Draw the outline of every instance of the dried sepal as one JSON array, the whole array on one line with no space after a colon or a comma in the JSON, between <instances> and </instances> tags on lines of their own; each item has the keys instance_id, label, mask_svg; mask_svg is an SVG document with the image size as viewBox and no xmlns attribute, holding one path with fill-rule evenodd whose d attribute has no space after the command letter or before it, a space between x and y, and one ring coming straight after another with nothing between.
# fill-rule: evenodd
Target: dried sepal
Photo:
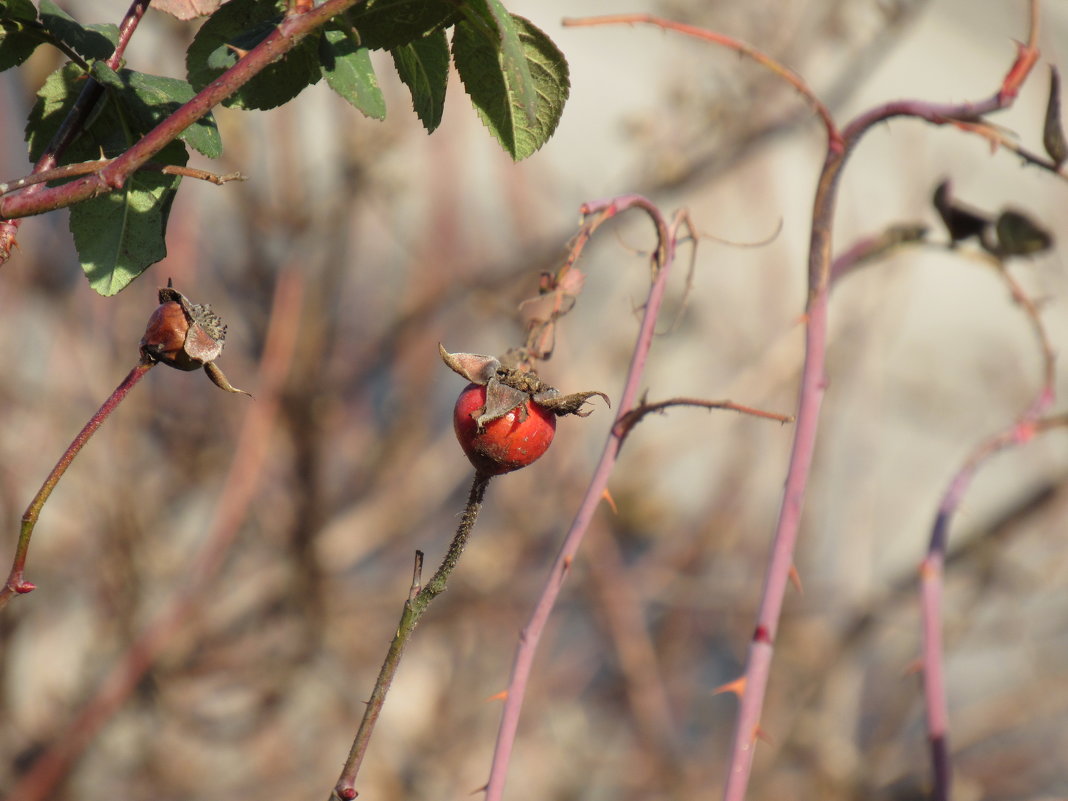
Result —
<instances>
[{"instance_id":1,"label":"dried sepal","mask_svg":"<svg viewBox=\"0 0 1068 801\"><path fill-rule=\"evenodd\" d=\"M227 392L244 394L252 398L251 393L246 391L232 386L226 378L222 370L214 362L210 362L204 365L204 369L211 381L219 388Z\"/></svg>"},{"instance_id":2,"label":"dried sepal","mask_svg":"<svg viewBox=\"0 0 1068 801\"><path fill-rule=\"evenodd\" d=\"M952 183L948 180L944 180L936 188L933 194L932 203L942 219L950 236L952 245L973 236L983 239L984 235L991 227L992 221L989 217L976 210L963 206L955 201L952 195Z\"/></svg>"},{"instance_id":3,"label":"dried sepal","mask_svg":"<svg viewBox=\"0 0 1068 801\"><path fill-rule=\"evenodd\" d=\"M1053 239L1051 234L1023 213L1009 209L999 215L996 225L998 245L997 256L1021 256L1030 255L1048 250L1052 245Z\"/></svg>"},{"instance_id":4,"label":"dried sepal","mask_svg":"<svg viewBox=\"0 0 1068 801\"><path fill-rule=\"evenodd\" d=\"M575 415L581 417L588 417L594 410L584 408L587 402L594 396L598 396L604 400L607 406L611 407L610 399L605 393L597 391L585 391L561 396L555 389L551 391L555 394L540 393L534 397L535 402L551 411L558 416L569 415Z\"/></svg>"},{"instance_id":5,"label":"dried sepal","mask_svg":"<svg viewBox=\"0 0 1068 801\"><path fill-rule=\"evenodd\" d=\"M1058 70L1055 65L1050 65L1050 85L1043 131L1043 143L1046 150L1057 169L1068 159L1068 147L1061 119L1060 92L1060 82Z\"/></svg>"},{"instance_id":6,"label":"dried sepal","mask_svg":"<svg viewBox=\"0 0 1068 801\"><path fill-rule=\"evenodd\" d=\"M486 355L466 353L449 353L439 343L439 352L445 364L473 384L486 387L485 405L471 414L480 432L488 423L503 417L518 407L521 421L527 417L526 405L529 400L558 416L567 415L588 416L592 411L583 409L584 404L593 396L600 396L611 406L606 394L596 391L592 391L563 395L556 389L547 384L530 368L521 351L511 351L500 359Z\"/></svg>"},{"instance_id":7,"label":"dried sepal","mask_svg":"<svg viewBox=\"0 0 1068 801\"><path fill-rule=\"evenodd\" d=\"M444 362L452 370L472 383L486 385L501 366L499 360L491 356L467 353L449 353L439 342L439 352Z\"/></svg>"}]
</instances>

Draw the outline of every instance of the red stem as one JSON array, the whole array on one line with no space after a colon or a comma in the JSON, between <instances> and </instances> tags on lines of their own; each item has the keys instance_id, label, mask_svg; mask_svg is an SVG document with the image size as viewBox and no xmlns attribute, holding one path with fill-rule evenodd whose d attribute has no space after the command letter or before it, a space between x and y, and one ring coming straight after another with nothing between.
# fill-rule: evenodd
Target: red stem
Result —
<instances>
[{"instance_id":1,"label":"red stem","mask_svg":"<svg viewBox=\"0 0 1068 801\"><path fill-rule=\"evenodd\" d=\"M340 13L364 0L328 0L322 4L305 13L289 15L259 44L242 57L239 61L153 129L127 151L95 174L55 187L43 188L33 194L27 190L0 198L0 217L14 218L28 216L66 207L123 186L128 177L186 129L239 89L271 63L275 62L296 46L306 35Z\"/></svg>"},{"instance_id":2,"label":"red stem","mask_svg":"<svg viewBox=\"0 0 1068 801\"><path fill-rule=\"evenodd\" d=\"M46 171L56 166L59 157L78 133L101 95L102 87L89 76L80 94L30 174ZM107 61L107 65L113 70L119 67L126 48L151 0L133 0L119 27L119 37L114 51ZM6 261L20 223L18 219L3 219L0 223L0 265ZM33 185L26 189L26 194L32 196L42 191L43 186ZM1 213L0 218L9 216Z\"/></svg>"},{"instance_id":3,"label":"red stem","mask_svg":"<svg viewBox=\"0 0 1068 801\"><path fill-rule=\"evenodd\" d=\"M227 477L219 493L219 503L206 538L189 567L184 584L159 615L140 634L102 680L85 706L58 732L45 751L27 768L13 788L8 788L7 801L44 801L55 796L55 788L103 727L130 696L149 669L202 602L206 586L221 568L248 512L268 460L271 436L276 420L280 393L291 365L299 323L303 291L299 274L290 266L281 273L275 290L261 365L258 398L242 424Z\"/></svg>"},{"instance_id":4,"label":"red stem","mask_svg":"<svg viewBox=\"0 0 1068 801\"><path fill-rule=\"evenodd\" d=\"M22 516L20 533L11 571L7 580L0 592L0 609L4 608L13 595L27 593L36 588L33 584L25 581L24 574L28 551L34 528L44 505L66 470L90 438L155 363L143 361L132 369L73 440L47 477Z\"/></svg>"}]
</instances>

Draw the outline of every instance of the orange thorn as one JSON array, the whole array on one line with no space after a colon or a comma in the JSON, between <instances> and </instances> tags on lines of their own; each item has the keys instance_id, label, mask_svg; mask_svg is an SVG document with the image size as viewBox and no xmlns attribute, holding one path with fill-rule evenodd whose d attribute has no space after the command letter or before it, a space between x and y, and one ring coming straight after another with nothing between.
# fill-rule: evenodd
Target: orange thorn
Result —
<instances>
[{"instance_id":1,"label":"orange thorn","mask_svg":"<svg viewBox=\"0 0 1068 801\"><path fill-rule=\"evenodd\" d=\"M804 592L799 573L795 565L792 563L789 572L789 579L799 594L804 594Z\"/></svg>"},{"instance_id":2,"label":"orange thorn","mask_svg":"<svg viewBox=\"0 0 1068 801\"><path fill-rule=\"evenodd\" d=\"M740 699L745 692L747 679L744 675L736 679L721 685L713 690L713 695L728 693L733 693Z\"/></svg>"},{"instance_id":3,"label":"orange thorn","mask_svg":"<svg viewBox=\"0 0 1068 801\"><path fill-rule=\"evenodd\" d=\"M606 487L602 494L602 498L606 501L615 515L619 514L618 508L608 489Z\"/></svg>"},{"instance_id":4,"label":"orange thorn","mask_svg":"<svg viewBox=\"0 0 1068 801\"><path fill-rule=\"evenodd\" d=\"M573 560L573 556L569 555L564 558L562 566L563 573L570 570Z\"/></svg>"},{"instance_id":5,"label":"orange thorn","mask_svg":"<svg viewBox=\"0 0 1068 801\"><path fill-rule=\"evenodd\" d=\"M1035 421L1025 421L1018 424L1014 432L1014 438L1017 444L1024 444L1033 439L1037 431L1037 427Z\"/></svg>"},{"instance_id":6,"label":"orange thorn","mask_svg":"<svg viewBox=\"0 0 1068 801\"><path fill-rule=\"evenodd\" d=\"M769 745L773 745L774 741L759 724L755 728L753 734L754 741L758 739Z\"/></svg>"},{"instance_id":7,"label":"orange thorn","mask_svg":"<svg viewBox=\"0 0 1068 801\"><path fill-rule=\"evenodd\" d=\"M509 690L505 689L485 699L487 702L492 701L503 701L507 699Z\"/></svg>"},{"instance_id":8,"label":"orange thorn","mask_svg":"<svg viewBox=\"0 0 1068 801\"><path fill-rule=\"evenodd\" d=\"M488 783L484 785L471 791L468 795L475 795L479 793L485 793L488 789Z\"/></svg>"},{"instance_id":9,"label":"orange thorn","mask_svg":"<svg viewBox=\"0 0 1068 801\"><path fill-rule=\"evenodd\" d=\"M933 561L929 559L924 559L921 563L919 570L921 581L937 580L941 574L941 570L937 567Z\"/></svg>"},{"instance_id":10,"label":"orange thorn","mask_svg":"<svg viewBox=\"0 0 1068 801\"><path fill-rule=\"evenodd\" d=\"M906 665L902 672L902 676L905 677L922 673L923 669L922 660L918 659L914 659Z\"/></svg>"}]
</instances>

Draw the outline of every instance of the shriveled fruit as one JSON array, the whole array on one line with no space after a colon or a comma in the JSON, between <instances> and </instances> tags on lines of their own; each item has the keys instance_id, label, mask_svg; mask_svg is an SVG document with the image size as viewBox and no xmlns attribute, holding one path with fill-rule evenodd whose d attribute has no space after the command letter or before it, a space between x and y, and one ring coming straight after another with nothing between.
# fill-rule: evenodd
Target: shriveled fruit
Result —
<instances>
[{"instance_id":1,"label":"shriveled fruit","mask_svg":"<svg viewBox=\"0 0 1068 801\"><path fill-rule=\"evenodd\" d=\"M556 426L555 414L529 399L502 415L479 425L478 419L486 407L486 386L471 383L461 392L454 409L454 426L457 438L466 455L478 472L488 475L500 475L529 465L545 453L552 441Z\"/></svg>"}]
</instances>

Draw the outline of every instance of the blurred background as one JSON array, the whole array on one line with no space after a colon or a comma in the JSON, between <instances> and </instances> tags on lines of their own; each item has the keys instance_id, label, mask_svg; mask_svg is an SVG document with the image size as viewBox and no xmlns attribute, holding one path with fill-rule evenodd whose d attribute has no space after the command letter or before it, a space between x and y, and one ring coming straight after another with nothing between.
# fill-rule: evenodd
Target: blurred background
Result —
<instances>
[{"instance_id":1,"label":"blurred background","mask_svg":"<svg viewBox=\"0 0 1068 801\"><path fill-rule=\"evenodd\" d=\"M456 526L473 472L454 441L449 415L463 382L440 363L436 346L497 355L523 339L519 302L537 294L539 274L561 265L583 201L639 191L665 210L687 208L703 233L689 287L680 269L645 378L650 400L702 396L793 413L801 358L805 260L812 194L824 151L824 131L803 102L766 72L731 53L647 27L561 28L561 17L644 10L738 36L794 67L827 100L839 122L888 99L983 99L996 90L1026 34L1027 4L1019 0L777 0L639 3L513 0L508 7L546 30L570 61L573 90L557 134L535 157L514 166L484 130L455 79L441 129L427 138L387 58L376 61L390 111L384 123L364 119L320 84L274 112L217 111L226 155L191 165L249 177L222 187L185 180L171 212L167 257L114 299L94 295L79 268L63 212L26 220L0 279L0 517L4 560L12 555L21 513L66 445L136 360L138 341L167 277L195 303L211 303L230 328L220 367L256 400L221 394L200 374L154 369L73 464L39 519L27 576L39 589L13 601L0 620L0 788L11 799L25 775L49 777L54 799L326 798L343 762L408 591L416 548L435 566ZM1041 383L1041 357L1028 323L994 269L970 247L906 249L845 279L832 300L829 391L796 561L805 591L787 596L750 799L907 799L923 797L929 773L918 673L917 573L940 494L975 444L1019 415ZM509 779L509 797L588 800L715 798L723 781L737 700L712 691L741 674L785 473L791 428L727 413L677 408L632 432L609 486L619 512L600 509L536 660ZM956 800L1067 797L1068 646L1067 435L1060 431L1002 455L981 470L951 531L945 626ZM562 419L551 451L533 467L493 482L467 554L418 629L391 692L357 785L363 799L465 798L486 783L488 766L515 644L591 473L614 414L598 405L590 419ZM959 131L900 119L873 130L856 151L841 183L835 249L901 222L928 224L933 242L947 241L929 200L936 183L950 177L961 200L987 211L1020 208L1055 234L1054 249L1010 268L1040 305L1056 349L1068 342L1065 183ZM638 215L602 229L581 262L587 283L540 374L565 392L598 389L618 399L647 286L652 227ZM1050 63L1068 66L1068 5L1043 3L1042 59L1013 109L994 118L1039 152ZM61 63L43 47L26 67L0 75L0 179L28 172L21 129L40 82ZM126 54L133 69L178 76L195 26L150 13ZM118 22L126 2L64 3L81 22ZM159 651L142 672L138 655L134 642Z\"/></svg>"}]
</instances>

